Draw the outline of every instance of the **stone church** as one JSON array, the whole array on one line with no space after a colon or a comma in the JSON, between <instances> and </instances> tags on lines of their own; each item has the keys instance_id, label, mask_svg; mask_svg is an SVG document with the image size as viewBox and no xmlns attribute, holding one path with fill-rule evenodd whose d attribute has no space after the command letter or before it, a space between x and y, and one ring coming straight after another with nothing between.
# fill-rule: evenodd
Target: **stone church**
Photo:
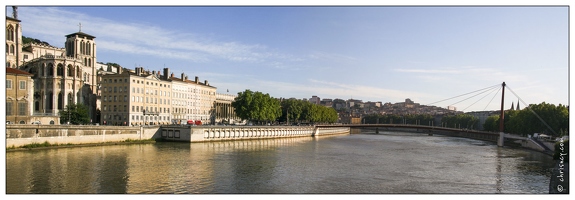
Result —
<instances>
[{"instance_id":1,"label":"stone church","mask_svg":"<svg viewBox=\"0 0 575 200\"><path fill-rule=\"evenodd\" d=\"M15 68L33 74L33 98L31 98L32 110L32 116L57 119L59 111L65 109L68 104L83 104L89 106L89 113L93 122L98 122L97 118L98 70L102 64L97 64L97 51L95 37L89 34L82 32L80 23L78 32L65 35L65 48L60 48L42 43L41 44L32 42L23 45L22 36L22 28L17 15L17 7L13 7L13 12L12 17L6 16L6 68ZM56 124L62 124L65 122L56 122Z\"/></svg>"}]
</instances>

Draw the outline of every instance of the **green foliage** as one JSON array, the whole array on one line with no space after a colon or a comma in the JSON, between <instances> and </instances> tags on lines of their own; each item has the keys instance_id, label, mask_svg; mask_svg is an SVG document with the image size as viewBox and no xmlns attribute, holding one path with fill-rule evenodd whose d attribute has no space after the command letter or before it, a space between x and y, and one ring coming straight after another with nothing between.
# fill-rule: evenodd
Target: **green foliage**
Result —
<instances>
[{"instance_id":1,"label":"green foliage","mask_svg":"<svg viewBox=\"0 0 575 200\"><path fill-rule=\"evenodd\" d=\"M69 121L71 125L72 124L77 125L84 124L88 124L90 123L90 119L88 111L88 106L87 106L83 104L67 104L66 109L59 112L60 117L60 121L63 125L64 124Z\"/></svg>"},{"instance_id":2,"label":"green foliage","mask_svg":"<svg viewBox=\"0 0 575 200\"><path fill-rule=\"evenodd\" d=\"M458 128L473 129L477 129L476 124L477 126L478 120L479 122L478 118L471 115L465 114L460 114L456 115L452 115L444 116L441 120L445 127L452 128Z\"/></svg>"},{"instance_id":3,"label":"green foliage","mask_svg":"<svg viewBox=\"0 0 575 200\"><path fill-rule=\"evenodd\" d=\"M569 112L567 107L560 104L557 106L543 102L542 103L529 105L530 111L527 107L519 111L506 112L506 118L510 118L505 120L505 131L513 134L526 135L536 133L542 133L557 137L568 135L569 125ZM537 113L536 116L533 112ZM545 122L544 124L541 119Z\"/></svg>"},{"instance_id":4,"label":"green foliage","mask_svg":"<svg viewBox=\"0 0 575 200\"><path fill-rule=\"evenodd\" d=\"M38 39L34 38L30 38L25 36L22 36L22 40L23 44L34 43L41 44L49 46L51 46L48 42L42 41Z\"/></svg>"},{"instance_id":5,"label":"green foliage","mask_svg":"<svg viewBox=\"0 0 575 200\"><path fill-rule=\"evenodd\" d=\"M46 147L52 146L53 145L46 141L43 143L33 143L21 146L21 148L31 148Z\"/></svg>"},{"instance_id":6,"label":"green foliage","mask_svg":"<svg viewBox=\"0 0 575 200\"><path fill-rule=\"evenodd\" d=\"M239 92L233 103L232 101L232 107L236 110L236 115L242 119L246 119L252 121L256 121L260 122L265 121L275 121L282 113L279 100L272 98L268 93L264 94L260 92L253 92L250 90L246 90L243 92Z\"/></svg>"},{"instance_id":7,"label":"green foliage","mask_svg":"<svg viewBox=\"0 0 575 200\"><path fill-rule=\"evenodd\" d=\"M485 121L483 125L483 127L485 131L498 132L499 130L499 116L497 115L491 115L493 116L489 116Z\"/></svg>"},{"instance_id":8,"label":"green foliage","mask_svg":"<svg viewBox=\"0 0 575 200\"><path fill-rule=\"evenodd\" d=\"M434 117L428 114L422 114L414 115L416 114L400 115L388 115L372 114L364 117L363 119L365 124L403 124L405 120L406 125L407 124L428 125L435 125L434 122Z\"/></svg>"}]
</instances>

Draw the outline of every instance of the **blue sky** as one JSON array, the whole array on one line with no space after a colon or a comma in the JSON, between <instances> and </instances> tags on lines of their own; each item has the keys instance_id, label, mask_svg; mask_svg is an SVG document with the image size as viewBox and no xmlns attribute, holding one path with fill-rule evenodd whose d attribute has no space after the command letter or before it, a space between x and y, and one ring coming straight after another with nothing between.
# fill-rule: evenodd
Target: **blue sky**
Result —
<instances>
[{"instance_id":1,"label":"blue sky","mask_svg":"<svg viewBox=\"0 0 575 200\"><path fill-rule=\"evenodd\" d=\"M41 7L19 6L17 15L22 22L24 36L40 39L58 47L64 47L65 35L79 31L78 23L82 23L82 31L96 37L97 61L117 63L127 68L139 66L156 71L168 66L177 77L183 72L190 77L198 76L202 81L206 79L222 93L235 93L248 89L264 92L276 97L310 98L313 94L323 98L360 99L364 101L400 102L408 98L424 105L504 82L528 104L546 102L556 104L568 104L568 70L569 52L568 7L484 6L433 7L425 6L352 6L337 7L329 6L309 7L243 6L213 7L173 6L125 6ZM454 105L462 111L498 110L500 105L500 94L489 104L496 90ZM506 91L506 108L518 98ZM456 99L435 105L445 107L462 99ZM6 15L11 15L12 7L6 7Z\"/></svg>"}]
</instances>

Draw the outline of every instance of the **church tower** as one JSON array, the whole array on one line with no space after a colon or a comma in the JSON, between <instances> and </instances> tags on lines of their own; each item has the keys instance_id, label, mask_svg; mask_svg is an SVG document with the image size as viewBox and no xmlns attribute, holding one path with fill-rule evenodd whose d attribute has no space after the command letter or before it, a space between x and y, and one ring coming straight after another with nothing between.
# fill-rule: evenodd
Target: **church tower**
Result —
<instances>
[{"instance_id":1,"label":"church tower","mask_svg":"<svg viewBox=\"0 0 575 200\"><path fill-rule=\"evenodd\" d=\"M76 59L81 61L84 69L82 71L83 73L81 77L85 84L89 84L92 91L96 91L97 70L95 66L96 62L96 48L95 37L91 35L84 33L81 29L82 25L79 23L79 32L73 33L66 36L65 48L66 50L66 56L71 58Z\"/></svg>"},{"instance_id":2,"label":"church tower","mask_svg":"<svg viewBox=\"0 0 575 200\"><path fill-rule=\"evenodd\" d=\"M21 26L20 21L17 16L17 7L13 5L13 12L12 17L6 16L6 68L16 68L22 64L23 57L22 50L22 30Z\"/></svg>"}]
</instances>

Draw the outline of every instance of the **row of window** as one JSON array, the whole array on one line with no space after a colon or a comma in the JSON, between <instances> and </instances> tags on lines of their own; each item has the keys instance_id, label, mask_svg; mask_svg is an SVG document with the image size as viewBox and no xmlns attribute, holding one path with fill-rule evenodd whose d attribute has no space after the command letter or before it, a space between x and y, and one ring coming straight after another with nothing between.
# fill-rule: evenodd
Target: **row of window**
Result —
<instances>
[{"instance_id":1,"label":"row of window","mask_svg":"<svg viewBox=\"0 0 575 200\"><path fill-rule=\"evenodd\" d=\"M27 107L27 102L19 102L18 105L18 115L26 115ZM14 115L13 110L13 102L6 102L6 115L9 116Z\"/></svg>"},{"instance_id":2,"label":"row of window","mask_svg":"<svg viewBox=\"0 0 575 200\"><path fill-rule=\"evenodd\" d=\"M44 70L44 67L39 67L39 73L42 77L43 76L45 71L48 73L44 76L63 76L64 74L64 68L61 64L56 67L56 71L54 71L54 66L50 63L48 67L47 65L47 70ZM67 69L67 75L65 76L71 77L75 76L74 75L74 71L73 66L68 66ZM81 79L82 71L79 66L76 69L76 77ZM88 77L90 77L89 73L84 72L83 75L83 81L88 81ZM56 74L53 73L56 72Z\"/></svg>"},{"instance_id":3,"label":"row of window","mask_svg":"<svg viewBox=\"0 0 575 200\"><path fill-rule=\"evenodd\" d=\"M22 90L26 90L26 81L21 80L20 82L19 80L19 89ZM8 79L6 81L6 89L12 89L13 85L12 87L12 80Z\"/></svg>"},{"instance_id":4,"label":"row of window","mask_svg":"<svg viewBox=\"0 0 575 200\"><path fill-rule=\"evenodd\" d=\"M148 116L132 115L131 120L139 121L148 120L152 121L152 120L156 121L160 120L161 121L170 121L170 117L168 116ZM123 120L127 120L127 118L125 115L121 116L115 115L104 115L104 119L113 120L122 120L123 117Z\"/></svg>"}]
</instances>

